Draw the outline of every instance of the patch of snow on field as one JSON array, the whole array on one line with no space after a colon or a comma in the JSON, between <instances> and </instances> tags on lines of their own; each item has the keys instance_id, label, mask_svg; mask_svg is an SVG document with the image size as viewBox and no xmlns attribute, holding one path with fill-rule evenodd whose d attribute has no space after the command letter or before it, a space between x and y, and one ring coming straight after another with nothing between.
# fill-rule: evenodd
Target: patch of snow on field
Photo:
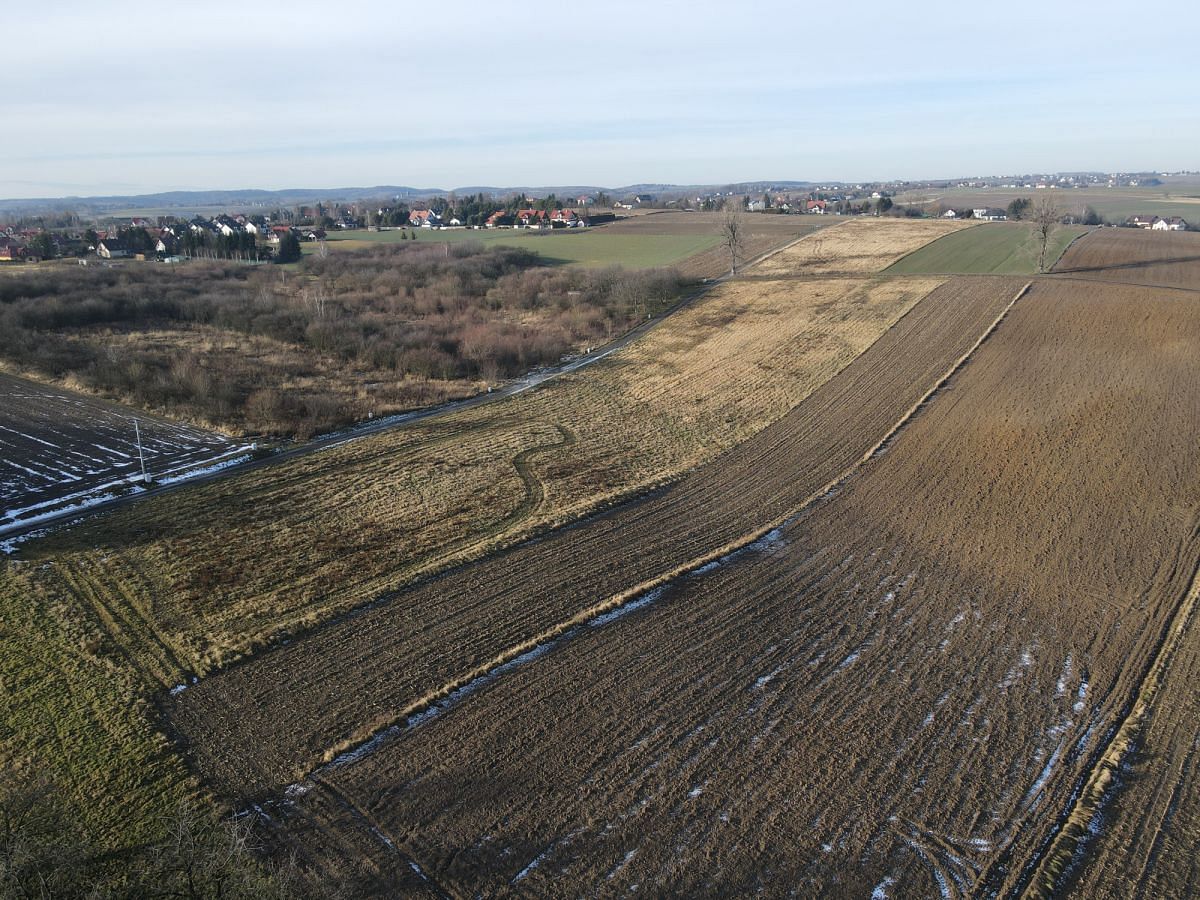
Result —
<instances>
[{"instance_id":1,"label":"patch of snow on field","mask_svg":"<svg viewBox=\"0 0 1200 900\"><path fill-rule=\"evenodd\" d=\"M1077 699L1073 706L1073 711L1078 714L1084 710L1086 703L1086 698L1089 688L1089 681L1085 673L1081 681L1080 685L1077 692Z\"/></svg>"},{"instance_id":2,"label":"patch of snow on field","mask_svg":"<svg viewBox=\"0 0 1200 900\"><path fill-rule=\"evenodd\" d=\"M889 896L888 890L896 884L896 879L893 875L888 875L877 885L872 889L871 900L888 900Z\"/></svg>"},{"instance_id":3,"label":"patch of snow on field","mask_svg":"<svg viewBox=\"0 0 1200 900\"><path fill-rule=\"evenodd\" d=\"M113 494L104 494L88 498L48 512L26 517L0 526L0 535L17 527L23 528L37 523L60 518L115 499L121 495ZM0 550L6 553L12 553L18 544L34 536L30 534L0 542ZM13 511L4 513L5 518L9 517ZM38 534L47 533L43 531Z\"/></svg>"},{"instance_id":4,"label":"patch of snow on field","mask_svg":"<svg viewBox=\"0 0 1200 900\"><path fill-rule=\"evenodd\" d=\"M627 852L621 862L608 872L606 876L606 880L611 880L617 877L624 868L626 868L637 854L637 848Z\"/></svg>"},{"instance_id":5,"label":"patch of snow on field","mask_svg":"<svg viewBox=\"0 0 1200 900\"><path fill-rule=\"evenodd\" d=\"M215 458L220 461L210 461L198 468L187 468L181 472L157 478L155 483L162 484L172 484L210 474L249 461L251 457L250 452L254 450L256 445L244 445L228 452L241 454L227 459Z\"/></svg>"},{"instance_id":6,"label":"patch of snow on field","mask_svg":"<svg viewBox=\"0 0 1200 900\"><path fill-rule=\"evenodd\" d=\"M665 590L665 586L652 590L641 597L606 613L597 616L588 622L589 627L602 627L654 602L661 597Z\"/></svg>"},{"instance_id":7,"label":"patch of snow on field","mask_svg":"<svg viewBox=\"0 0 1200 900\"><path fill-rule=\"evenodd\" d=\"M517 874L511 881L510 885L515 884L521 881L540 865L553 848L553 844L541 852L522 869Z\"/></svg>"},{"instance_id":8,"label":"patch of snow on field","mask_svg":"<svg viewBox=\"0 0 1200 900\"><path fill-rule=\"evenodd\" d=\"M1073 666L1073 655L1069 653L1064 662L1062 673L1057 681L1056 686L1055 698L1058 699L1064 696L1068 684L1071 678Z\"/></svg>"}]
</instances>

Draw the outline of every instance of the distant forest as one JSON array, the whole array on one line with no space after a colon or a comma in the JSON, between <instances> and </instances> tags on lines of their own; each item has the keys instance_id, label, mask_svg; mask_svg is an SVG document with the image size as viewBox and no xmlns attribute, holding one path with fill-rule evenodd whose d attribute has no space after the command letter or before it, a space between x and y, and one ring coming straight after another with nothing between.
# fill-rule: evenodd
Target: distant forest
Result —
<instances>
[{"instance_id":1,"label":"distant forest","mask_svg":"<svg viewBox=\"0 0 1200 900\"><path fill-rule=\"evenodd\" d=\"M42 377L231 432L304 437L358 420L470 394L489 384L559 362L564 355L609 340L677 300L687 285L674 270L628 271L549 267L530 250L476 245L384 245L359 252L306 258L299 273L234 263L194 261L177 267L137 263L118 267L64 267L0 276L0 360L11 370Z\"/></svg>"}]
</instances>

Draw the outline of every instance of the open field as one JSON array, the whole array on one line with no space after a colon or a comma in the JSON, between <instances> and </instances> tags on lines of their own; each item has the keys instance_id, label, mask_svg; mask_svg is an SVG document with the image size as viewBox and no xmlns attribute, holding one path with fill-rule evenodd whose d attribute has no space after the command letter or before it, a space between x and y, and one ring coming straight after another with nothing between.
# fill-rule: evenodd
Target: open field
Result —
<instances>
[{"instance_id":1,"label":"open field","mask_svg":"<svg viewBox=\"0 0 1200 900\"><path fill-rule=\"evenodd\" d=\"M52 775L101 847L131 849L157 828L163 808L198 789L159 732L147 698L267 642L279 640L461 560L477 557L553 525L671 480L770 425L832 378L940 283L942 279L878 279L869 274L859 278L752 281L723 284L637 341L589 370L488 407L328 449L321 454L155 499L22 545L16 557L1 560L0 770L25 765Z\"/></svg>"},{"instance_id":2,"label":"open field","mask_svg":"<svg viewBox=\"0 0 1200 900\"><path fill-rule=\"evenodd\" d=\"M1031 225L1016 223L988 223L948 234L897 261L887 269L889 274L1036 274L1040 246ZM1051 268L1070 243L1089 230L1083 227L1059 227L1052 232L1047 251L1047 269Z\"/></svg>"},{"instance_id":3,"label":"open field","mask_svg":"<svg viewBox=\"0 0 1200 900\"><path fill-rule=\"evenodd\" d=\"M879 275L916 238L857 219L814 235L706 296L595 366L525 394L121 511L27 544L0 572L0 769L46 767L104 844L121 849L154 834L154 817L177 798L212 790L239 808L258 801L272 818L271 841L337 878L342 858L362 860L369 873L353 890L487 895L604 892L1008 896L1027 890L1182 896L1196 890L1194 766L1200 723L1194 687L1200 656L1194 613L1200 550L1200 383L1195 374L1200 322L1186 250L1108 228L1077 241L1051 277L946 276ZM1062 266L1086 249L1086 269L1127 273L1110 282Z\"/></svg>"},{"instance_id":4,"label":"open field","mask_svg":"<svg viewBox=\"0 0 1200 900\"><path fill-rule=\"evenodd\" d=\"M416 229L418 237L415 243L460 243L479 242L486 246L511 246L535 251L549 264L577 264L592 267L620 265L629 268L650 268L676 264L715 245L719 237L715 230L710 234L669 234L635 235L610 234L603 227L595 229L576 229L553 232L540 232L508 229L476 230L471 229L451 230ZM399 234L411 232L386 231L378 232L354 231L343 235L331 234L325 244L332 250L355 250L382 243L401 243ZM303 249L311 255L318 249L316 244L305 244Z\"/></svg>"},{"instance_id":5,"label":"open field","mask_svg":"<svg viewBox=\"0 0 1200 900\"><path fill-rule=\"evenodd\" d=\"M0 373L0 536L9 527L34 521L41 515L69 508L86 506L102 497L123 493L142 477L133 419L136 415L148 476L157 481L177 479L214 465L227 464L251 449L219 435L137 413L97 399L60 390Z\"/></svg>"},{"instance_id":6,"label":"open field","mask_svg":"<svg viewBox=\"0 0 1200 900\"><path fill-rule=\"evenodd\" d=\"M1200 290L1200 234L1185 232L1156 232L1145 229L1104 228L1075 243L1052 270L1056 273L1082 278Z\"/></svg>"},{"instance_id":7,"label":"open field","mask_svg":"<svg viewBox=\"0 0 1200 900\"><path fill-rule=\"evenodd\" d=\"M518 247L535 251L549 264L578 264L591 267L619 265L628 268L677 267L685 276L698 278L719 276L729 270L728 253L718 246L721 221L719 213L652 211L593 228L544 232L507 229L416 229L417 242L469 243ZM831 223L819 217L747 214L745 218L745 259L751 259ZM413 231L388 230L375 232L357 231L330 234L326 244L333 250L359 249L381 243L401 243L401 233L411 238ZM305 253L316 253L317 244L304 244Z\"/></svg>"},{"instance_id":8,"label":"open field","mask_svg":"<svg viewBox=\"0 0 1200 900\"><path fill-rule=\"evenodd\" d=\"M227 792L241 797L279 788L313 766L381 728L403 721L407 710L504 653L671 572L721 555L746 535L788 515L858 462L986 330L1020 289L1020 281L995 279L943 285L925 298L867 350L782 419L676 483L641 500L413 588L369 610L203 680L171 700L172 723L184 733L200 771ZM259 747L253 758L236 748ZM295 715L298 702L306 709L302 722Z\"/></svg>"},{"instance_id":9,"label":"open field","mask_svg":"<svg viewBox=\"0 0 1200 900\"><path fill-rule=\"evenodd\" d=\"M744 241L743 255L746 260L754 259L797 238L844 221L836 217L748 213L743 217ZM721 213L653 211L627 218L603 227L608 233L625 235L692 234L717 234L721 224ZM692 277L716 277L729 271L729 256L726 248L718 245L680 262L677 266L683 274Z\"/></svg>"},{"instance_id":10,"label":"open field","mask_svg":"<svg viewBox=\"0 0 1200 900\"><path fill-rule=\"evenodd\" d=\"M1199 387L1191 363L1200 340L1200 309L1169 292L1043 283L1027 295L927 407L841 488L741 553L675 578L623 616L602 617L468 687L462 694L299 784L280 808L304 851L320 863L341 838L372 850L381 873L416 865L432 883L453 894L576 892L866 894L876 889L905 896L1012 894L1036 879L1046 846L1095 760L1105 755L1200 562ZM239 723L286 708L268 741L297 741L295 709L324 719L328 708L403 709L410 670L396 636L404 627L372 628L373 609L334 654L301 642L274 655L295 663L245 667L202 683L177 699L184 721L212 700L189 733L207 748L211 724L241 717L224 748L225 771L247 768L244 751L267 733ZM757 459L736 475L722 465L764 440L801 434L807 405L703 472L715 508L729 508L724 489L791 491L796 453ZM883 382L852 396L879 397L896 389L884 373L940 346L926 327L882 357L883 340L827 385L831 388L869 366ZM300 664L300 659L363 673L355 697ZM529 565L525 601L554 593L543 569ZM612 563L648 574L634 543L623 542ZM1177 747L1186 755L1196 736L1189 702ZM759 523L798 498L802 488L759 511ZM594 541L573 560L581 568L605 546ZM867 443L869 429L841 426L838 434ZM1186 882L1167 880L1163 893L1182 896Z\"/></svg>"},{"instance_id":11,"label":"open field","mask_svg":"<svg viewBox=\"0 0 1200 900\"><path fill-rule=\"evenodd\" d=\"M755 268L754 274L773 276L805 276L866 273L880 271L909 253L945 235L970 226L953 221L893 219L849 219L833 228L824 229L774 255Z\"/></svg>"}]
</instances>

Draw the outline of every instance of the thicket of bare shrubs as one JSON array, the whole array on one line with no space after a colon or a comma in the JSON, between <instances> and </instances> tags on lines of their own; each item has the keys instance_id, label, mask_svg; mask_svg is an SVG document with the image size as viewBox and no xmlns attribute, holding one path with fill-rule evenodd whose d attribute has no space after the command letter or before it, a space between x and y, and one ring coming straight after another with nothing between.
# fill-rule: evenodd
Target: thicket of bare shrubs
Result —
<instances>
[{"instance_id":1,"label":"thicket of bare shrubs","mask_svg":"<svg viewBox=\"0 0 1200 900\"><path fill-rule=\"evenodd\" d=\"M560 360L566 353L608 340L676 300L684 284L674 271L587 270L544 266L537 255L523 249L429 244L385 247L306 260L301 274L227 263L194 262L180 267L133 265L121 268L65 268L0 278L0 356L13 368L86 387L142 406L232 430L302 435L339 426L359 418L434 403ZM185 341L180 332L214 339ZM264 353L263 340L279 345Z\"/></svg>"}]
</instances>

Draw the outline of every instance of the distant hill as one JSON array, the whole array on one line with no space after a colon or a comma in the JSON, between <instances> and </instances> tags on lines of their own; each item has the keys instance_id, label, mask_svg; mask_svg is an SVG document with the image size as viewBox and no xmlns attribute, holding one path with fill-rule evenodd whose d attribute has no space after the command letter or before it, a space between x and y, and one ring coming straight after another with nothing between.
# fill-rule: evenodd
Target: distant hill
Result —
<instances>
[{"instance_id":1,"label":"distant hill","mask_svg":"<svg viewBox=\"0 0 1200 900\"><path fill-rule=\"evenodd\" d=\"M0 199L0 215L33 215L44 212L71 211L83 216L100 216L120 210L139 209L176 210L180 213L211 208L226 209L275 207L322 202L350 202L380 198L409 201L440 196L482 193L500 197L522 193L534 198L552 194L565 198L606 193L616 199L637 194L674 195L732 191L736 193L761 192L770 189L806 189L811 182L782 180L745 182L720 185L685 185L658 183L644 183L615 187L590 185L542 186L468 186L451 189L382 185L366 187L213 190L197 191L172 191L138 195L124 195L22 199Z\"/></svg>"}]
</instances>

